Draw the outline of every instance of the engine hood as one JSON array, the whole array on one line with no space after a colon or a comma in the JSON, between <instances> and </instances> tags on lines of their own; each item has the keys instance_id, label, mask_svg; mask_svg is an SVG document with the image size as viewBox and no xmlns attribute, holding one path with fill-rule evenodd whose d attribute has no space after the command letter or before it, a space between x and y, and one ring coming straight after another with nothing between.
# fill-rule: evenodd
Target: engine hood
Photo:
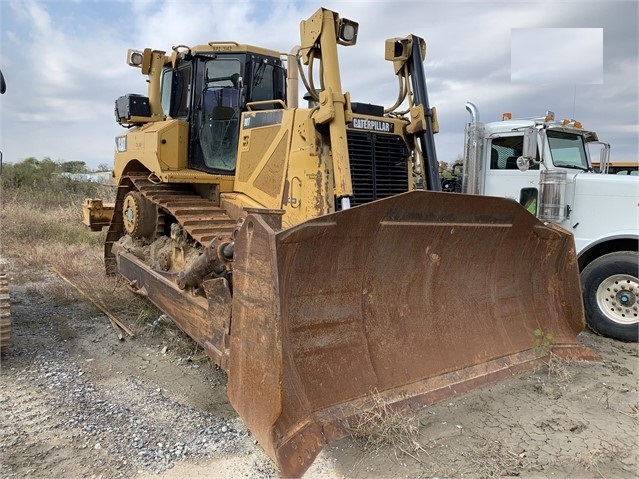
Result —
<instances>
[{"instance_id":1,"label":"engine hood","mask_svg":"<svg viewBox=\"0 0 639 479\"><path fill-rule=\"evenodd\" d=\"M639 176L621 175L613 175L593 173L579 173L574 176L575 192L578 195L584 195L614 197L625 197L632 198L636 208L639 201Z\"/></svg>"}]
</instances>

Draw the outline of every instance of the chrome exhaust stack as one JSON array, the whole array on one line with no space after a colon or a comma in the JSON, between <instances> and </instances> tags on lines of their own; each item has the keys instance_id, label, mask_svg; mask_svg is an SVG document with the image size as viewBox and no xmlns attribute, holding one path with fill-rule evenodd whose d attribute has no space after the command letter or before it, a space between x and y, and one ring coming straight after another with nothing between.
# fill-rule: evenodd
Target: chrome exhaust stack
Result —
<instances>
[{"instance_id":1,"label":"chrome exhaust stack","mask_svg":"<svg viewBox=\"0 0 639 479\"><path fill-rule=\"evenodd\" d=\"M470 102L466 102L465 106L471 117L471 122L466 125L465 130L464 153L464 159L462 185L462 193L479 195L483 193L484 187L482 170L483 166L484 144L483 140L484 132L484 124L479 121L479 112L476 106Z\"/></svg>"}]
</instances>

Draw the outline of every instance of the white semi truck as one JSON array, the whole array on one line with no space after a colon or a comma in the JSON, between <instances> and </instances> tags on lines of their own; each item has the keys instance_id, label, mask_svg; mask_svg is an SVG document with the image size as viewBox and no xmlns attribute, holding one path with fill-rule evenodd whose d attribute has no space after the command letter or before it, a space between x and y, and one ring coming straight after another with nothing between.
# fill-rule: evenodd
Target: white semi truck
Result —
<instances>
[{"instance_id":1,"label":"white semi truck","mask_svg":"<svg viewBox=\"0 0 639 479\"><path fill-rule=\"evenodd\" d=\"M465 106L471 115L471 122L467 125L461 190L465 193L513 198L542 220L558 224L573 234L577 251L586 320L591 329L603 335L623 341L637 341L639 328L639 176L599 175L590 157L589 150L595 143L601 143L600 164L608 163L610 146L600 142L595 132L585 130L579 122L572 120L557 121L551 111L541 118L512 119L510 114L505 114L500 122L480 123L478 109L469 101ZM449 181L447 190L461 189ZM548 294L552 294L552 284L547 287Z\"/></svg>"}]
</instances>

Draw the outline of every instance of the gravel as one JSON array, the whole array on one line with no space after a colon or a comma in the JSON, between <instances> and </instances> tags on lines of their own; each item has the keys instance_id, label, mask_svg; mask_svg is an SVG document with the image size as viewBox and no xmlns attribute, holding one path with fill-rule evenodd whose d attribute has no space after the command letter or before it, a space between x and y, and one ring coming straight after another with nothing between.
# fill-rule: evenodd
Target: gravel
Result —
<instances>
[{"instance_id":1,"label":"gravel","mask_svg":"<svg viewBox=\"0 0 639 479\"><path fill-rule=\"evenodd\" d=\"M60 282L38 271L35 283L11 283L13 323L12 348L0 363L0 479L88 478L92 479L135 478L279 479L277 470L227 401L225 376L172 326L159 322L154 332L142 331L133 339L118 340L107 319L88 303L60 292ZM637 345L613 341L585 332L581 339L601 355L601 363L561 363L570 375L551 374L550 368L511 378L430 407L420 412L420 435L414 449L384 449L370 454L347 438L325 448L304 477L318 479L410 477L465 477L472 479L513 475L526 479L542 477L578 477L588 479L607 477L637 479L637 430L639 405ZM52 282L57 287L50 291L45 287ZM135 320L121 317L130 324Z\"/></svg>"},{"instance_id":2,"label":"gravel","mask_svg":"<svg viewBox=\"0 0 639 479\"><path fill-rule=\"evenodd\" d=\"M194 361L190 355L174 354L176 331L160 331L119 342L104 317L96 317L91 306L79 301L56 305L44 292L27 285L12 285L12 347L0 364L0 477L7 479L30 477L131 477L139 473L160 473L187 459L244 456L254 456L254 468L244 477L277 478L277 471L225 399L225 376L208 361Z\"/></svg>"}]
</instances>

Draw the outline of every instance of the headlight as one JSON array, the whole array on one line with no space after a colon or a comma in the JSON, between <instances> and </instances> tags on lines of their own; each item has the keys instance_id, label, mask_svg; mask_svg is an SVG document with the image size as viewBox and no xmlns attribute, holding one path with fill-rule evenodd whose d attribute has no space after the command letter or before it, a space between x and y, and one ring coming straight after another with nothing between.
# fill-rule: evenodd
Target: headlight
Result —
<instances>
[{"instance_id":1,"label":"headlight","mask_svg":"<svg viewBox=\"0 0 639 479\"><path fill-rule=\"evenodd\" d=\"M125 136L120 136L115 138L116 144L116 148L117 152L126 152L127 148L127 137Z\"/></svg>"},{"instance_id":2,"label":"headlight","mask_svg":"<svg viewBox=\"0 0 639 479\"><path fill-rule=\"evenodd\" d=\"M143 53L139 51L129 49L128 51L127 58L127 62L129 66L141 67L143 60Z\"/></svg>"},{"instance_id":3,"label":"headlight","mask_svg":"<svg viewBox=\"0 0 639 479\"><path fill-rule=\"evenodd\" d=\"M342 45L349 46L354 45L356 42L358 30L358 23L347 19L342 18L339 23L338 30L338 34L337 43Z\"/></svg>"}]
</instances>

